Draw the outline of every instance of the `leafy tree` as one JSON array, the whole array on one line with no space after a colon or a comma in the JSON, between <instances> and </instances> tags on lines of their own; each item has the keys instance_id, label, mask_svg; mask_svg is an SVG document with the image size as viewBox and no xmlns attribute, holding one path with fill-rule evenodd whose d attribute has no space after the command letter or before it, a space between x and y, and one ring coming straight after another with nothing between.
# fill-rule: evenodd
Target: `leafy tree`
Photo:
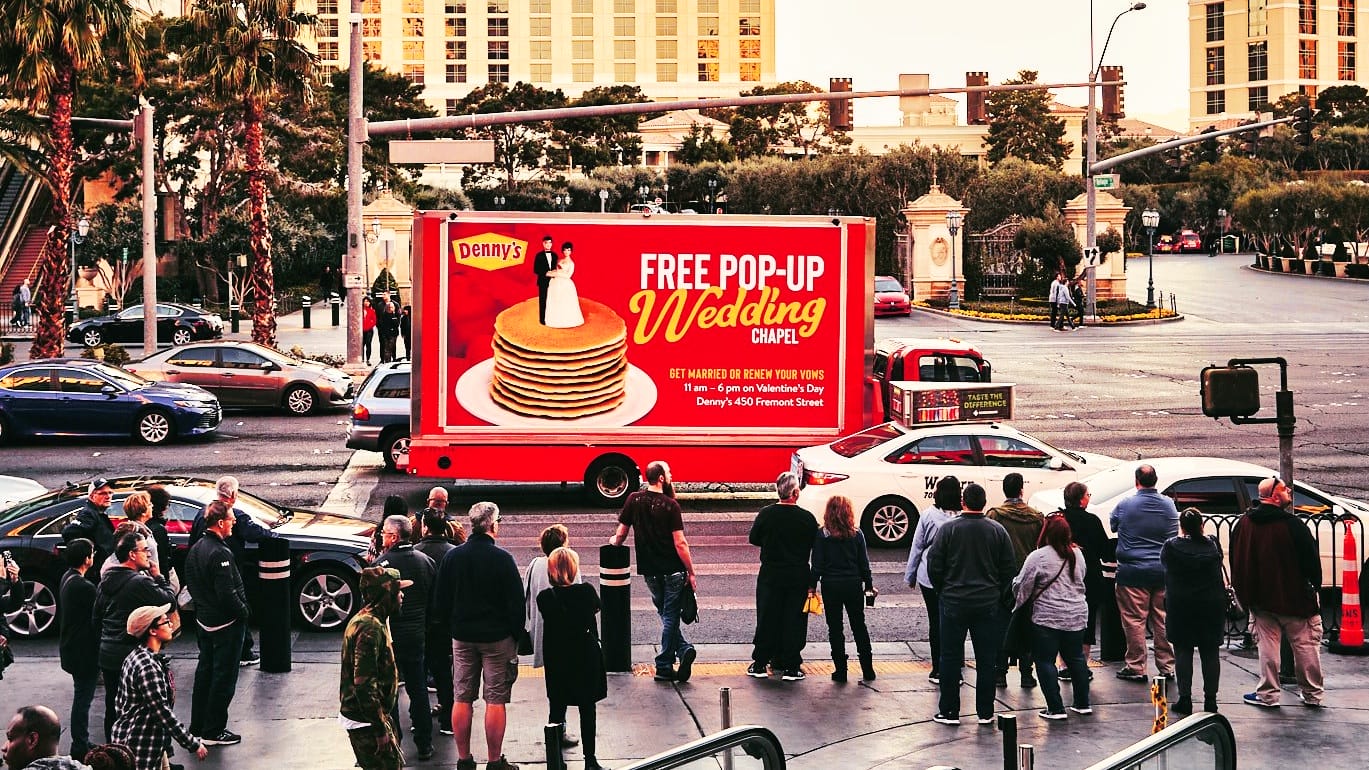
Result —
<instances>
[{"instance_id":1,"label":"leafy tree","mask_svg":"<svg viewBox=\"0 0 1369 770\"><path fill-rule=\"evenodd\" d=\"M1121 234L1114 228L1110 227L1106 231L1096 236L1095 243L1099 251L1099 259L1100 263L1105 262L1108 256L1115 253L1120 253L1123 248L1123 242Z\"/></svg>"},{"instance_id":2,"label":"leafy tree","mask_svg":"<svg viewBox=\"0 0 1369 770\"><path fill-rule=\"evenodd\" d=\"M1049 208L1062 209L1068 200L1084 191L1082 179L1077 176L1067 175L1056 169L1014 158L1006 159L987 171L973 178L966 187L963 201L969 210L965 224L967 231L975 232L985 230L997 225L1013 214L1026 218L1039 215Z\"/></svg>"},{"instance_id":3,"label":"leafy tree","mask_svg":"<svg viewBox=\"0 0 1369 770\"><path fill-rule=\"evenodd\" d=\"M267 106L283 93L300 99L310 92L316 69L316 57L297 41L303 26L316 23L316 16L296 11L293 0L202 0L192 18L201 41L191 49L187 57L193 69L207 75L215 95L238 100L242 109L243 137L250 217L250 250L252 256L247 284L253 295L253 341L274 347L276 337L275 288L270 235L266 218L267 178L270 173L263 148L263 128Z\"/></svg>"},{"instance_id":4,"label":"leafy tree","mask_svg":"<svg viewBox=\"0 0 1369 770\"><path fill-rule=\"evenodd\" d=\"M1165 163L1165 155L1159 152L1126 161L1115 167L1112 171L1120 175L1123 186L1142 184L1159 184L1171 181L1174 171ZM1099 146L1099 159L1105 159L1153 146L1159 143L1151 138L1128 137L1116 139Z\"/></svg>"},{"instance_id":5,"label":"leafy tree","mask_svg":"<svg viewBox=\"0 0 1369 770\"><path fill-rule=\"evenodd\" d=\"M1059 170L1073 147L1063 139L1065 132L1064 121L1053 116L1050 109L1052 97L1045 88L1015 91L997 91L986 94L985 107L990 127L985 139L988 162L996 164L1011 156ZM1007 85L1037 83L1038 72L1029 70L1020 70L1016 79L1005 81Z\"/></svg>"},{"instance_id":6,"label":"leafy tree","mask_svg":"<svg viewBox=\"0 0 1369 770\"><path fill-rule=\"evenodd\" d=\"M1325 88L1318 93L1316 121L1332 127L1343 126L1369 127L1369 91L1362 86L1352 83L1347 83Z\"/></svg>"},{"instance_id":7,"label":"leafy tree","mask_svg":"<svg viewBox=\"0 0 1369 770\"><path fill-rule=\"evenodd\" d=\"M553 125L548 121L499 125L466 131L468 138L494 139L496 162L491 166L468 166L464 171L467 186L476 185L493 177L496 172L511 189L516 188L525 172L554 162L547 158L546 147L553 134ZM463 114L488 114L565 107L568 100L560 90L549 91L519 81L511 87L502 83L491 83L473 90L458 103L458 113Z\"/></svg>"},{"instance_id":8,"label":"leafy tree","mask_svg":"<svg viewBox=\"0 0 1369 770\"><path fill-rule=\"evenodd\" d=\"M712 125L702 129L694 124L675 156L679 163L693 165L706 162L729 162L735 159L736 153L727 141L715 139Z\"/></svg>"},{"instance_id":9,"label":"leafy tree","mask_svg":"<svg viewBox=\"0 0 1369 770\"><path fill-rule=\"evenodd\" d=\"M30 111L49 115L50 130L33 137L46 152L47 163L42 178L52 194L51 227L40 258L35 296L36 319L31 358L60 356L64 345L63 299L67 294L68 276L66 264L69 235L73 227L72 199L76 182L71 119L80 81L95 78L120 67L140 79L143 44L139 23L130 5L123 0L8 0L0 6L0 92L22 101Z\"/></svg>"},{"instance_id":10,"label":"leafy tree","mask_svg":"<svg viewBox=\"0 0 1369 770\"><path fill-rule=\"evenodd\" d=\"M1025 269L1017 282L1023 296L1045 296L1056 273L1062 270L1069 276L1075 275L1082 256L1081 246L1075 238L1071 229L1058 213L1047 212L1046 218L1031 217L1026 219L1014 238L1014 246L1026 252L1029 258L1025 263Z\"/></svg>"},{"instance_id":11,"label":"leafy tree","mask_svg":"<svg viewBox=\"0 0 1369 770\"><path fill-rule=\"evenodd\" d=\"M801 149L805 158L836 151L850 144L850 139L842 132L833 132L829 126L829 103L798 102L783 104L755 104L733 108L730 118L730 138L740 157L752 157L790 147ZM739 95L746 96L823 93L822 89L806 81L790 81L768 88L759 86Z\"/></svg>"},{"instance_id":12,"label":"leafy tree","mask_svg":"<svg viewBox=\"0 0 1369 770\"><path fill-rule=\"evenodd\" d=\"M637 132L641 117L638 113L597 117L585 117L558 121L555 127L563 140L570 148L577 165L587 174L599 166L614 165L619 157L636 158L640 153L641 139ZM571 102L569 106L580 107L640 103L650 101L637 85L620 85L593 87Z\"/></svg>"},{"instance_id":13,"label":"leafy tree","mask_svg":"<svg viewBox=\"0 0 1369 770\"><path fill-rule=\"evenodd\" d=\"M1310 149L1317 167L1323 170L1335 169L1349 171L1364 169L1369 166L1369 127L1353 125L1339 125L1327 128L1322 134L1320 140L1314 143Z\"/></svg>"},{"instance_id":14,"label":"leafy tree","mask_svg":"<svg viewBox=\"0 0 1369 770\"><path fill-rule=\"evenodd\" d=\"M293 120L279 122L275 132L280 148L280 170L305 182L334 184L341 187L345 180L347 118L349 107L349 71L334 72L315 104L300 104ZM385 121L435 117L437 113L422 97L423 89L401 74L374 68L364 62L363 116L369 121ZM370 190L382 183L396 190L409 190L421 172L421 167L396 166L388 162L388 146L391 136L372 137L363 149L364 188Z\"/></svg>"}]
</instances>

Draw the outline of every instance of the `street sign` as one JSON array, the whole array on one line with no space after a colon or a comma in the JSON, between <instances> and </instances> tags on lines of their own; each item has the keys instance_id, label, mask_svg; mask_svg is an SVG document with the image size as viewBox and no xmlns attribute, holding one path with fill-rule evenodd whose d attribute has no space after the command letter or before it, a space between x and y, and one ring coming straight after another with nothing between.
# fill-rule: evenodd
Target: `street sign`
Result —
<instances>
[{"instance_id":1,"label":"street sign","mask_svg":"<svg viewBox=\"0 0 1369 770\"><path fill-rule=\"evenodd\" d=\"M349 273L344 276L344 288L349 289L357 288L362 289L366 289L366 281L362 274Z\"/></svg>"},{"instance_id":2,"label":"street sign","mask_svg":"<svg viewBox=\"0 0 1369 770\"><path fill-rule=\"evenodd\" d=\"M1097 174L1092 177L1095 189L1100 190L1110 190L1118 188L1120 184L1120 177L1116 174Z\"/></svg>"},{"instance_id":3,"label":"street sign","mask_svg":"<svg viewBox=\"0 0 1369 770\"><path fill-rule=\"evenodd\" d=\"M1097 247L1089 248L1087 247L1083 249L1083 258L1086 267L1091 268L1098 266L1099 263L1100 251Z\"/></svg>"},{"instance_id":4,"label":"street sign","mask_svg":"<svg viewBox=\"0 0 1369 770\"><path fill-rule=\"evenodd\" d=\"M397 164L457 163L493 163L495 156L494 140L462 140L436 139L434 140L393 140L389 141L390 161Z\"/></svg>"}]
</instances>

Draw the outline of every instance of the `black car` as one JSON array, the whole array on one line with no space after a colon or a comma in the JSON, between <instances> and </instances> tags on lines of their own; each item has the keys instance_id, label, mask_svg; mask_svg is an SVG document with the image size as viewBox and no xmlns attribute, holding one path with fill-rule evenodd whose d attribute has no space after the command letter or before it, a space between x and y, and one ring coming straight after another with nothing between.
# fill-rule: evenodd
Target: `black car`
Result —
<instances>
[{"instance_id":1,"label":"black car","mask_svg":"<svg viewBox=\"0 0 1369 770\"><path fill-rule=\"evenodd\" d=\"M157 342L181 345L200 340L221 338L224 333L221 316L193 307L172 303L157 303ZM110 342L127 343L143 342L144 336L144 306L138 303L115 314L90 318L73 324L67 334L68 341L94 347Z\"/></svg>"},{"instance_id":2,"label":"black car","mask_svg":"<svg viewBox=\"0 0 1369 770\"><path fill-rule=\"evenodd\" d=\"M374 524L355 517L281 507L240 490L235 506L289 542L291 553L292 606L294 619L310 630L341 630L361 605L357 585ZM19 610L5 615L15 634L26 638L56 632L58 587L65 568L61 531L85 502L84 486L68 485L63 489L50 492L0 511L0 550L10 550L20 566L25 600ZM122 502L131 493L160 483L172 496L167 528L176 554L172 563L181 564L188 549L188 536L195 516L216 497L214 481L199 478L142 476L111 479L114 494L108 514L117 524L122 518ZM257 571L255 549L248 548L239 566L245 574Z\"/></svg>"}]
</instances>

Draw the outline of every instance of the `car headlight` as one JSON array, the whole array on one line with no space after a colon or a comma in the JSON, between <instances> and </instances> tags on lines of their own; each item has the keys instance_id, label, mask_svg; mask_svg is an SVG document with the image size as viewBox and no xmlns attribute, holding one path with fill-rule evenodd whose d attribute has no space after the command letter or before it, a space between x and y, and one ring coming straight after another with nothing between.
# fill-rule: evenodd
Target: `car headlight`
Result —
<instances>
[{"instance_id":1,"label":"car headlight","mask_svg":"<svg viewBox=\"0 0 1369 770\"><path fill-rule=\"evenodd\" d=\"M179 407L189 409L208 409L212 408L213 402L208 401L190 400L176 400L172 403Z\"/></svg>"}]
</instances>

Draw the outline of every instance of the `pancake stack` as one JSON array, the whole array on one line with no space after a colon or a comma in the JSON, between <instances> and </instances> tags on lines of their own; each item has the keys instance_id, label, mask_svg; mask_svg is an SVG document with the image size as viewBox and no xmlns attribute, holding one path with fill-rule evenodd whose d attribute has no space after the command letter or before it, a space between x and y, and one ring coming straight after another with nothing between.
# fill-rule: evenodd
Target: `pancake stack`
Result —
<instances>
[{"instance_id":1,"label":"pancake stack","mask_svg":"<svg viewBox=\"0 0 1369 770\"><path fill-rule=\"evenodd\" d=\"M538 300L533 297L503 311L496 317L493 344L494 369L490 389L491 398L503 408L520 415L556 419L573 419L610 411L623 403L628 365L626 358L626 325L619 315L601 303L581 298L580 305L585 321L581 326L565 329L546 327L538 319Z\"/></svg>"}]
</instances>

